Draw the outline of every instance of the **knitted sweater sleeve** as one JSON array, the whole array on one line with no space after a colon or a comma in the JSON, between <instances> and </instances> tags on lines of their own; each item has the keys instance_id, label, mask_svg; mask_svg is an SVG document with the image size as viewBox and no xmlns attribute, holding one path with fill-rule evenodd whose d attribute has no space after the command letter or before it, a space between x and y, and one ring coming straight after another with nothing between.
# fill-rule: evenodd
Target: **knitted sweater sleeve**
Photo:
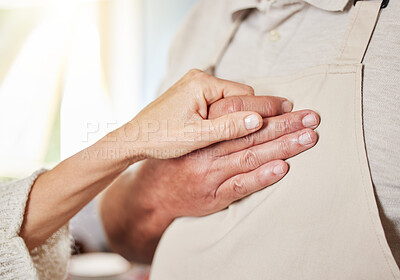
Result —
<instances>
[{"instance_id":1,"label":"knitted sweater sleeve","mask_svg":"<svg viewBox=\"0 0 400 280\"><path fill-rule=\"evenodd\" d=\"M71 240L69 236L68 225L64 226L50 237L45 243L31 251L28 250L22 238L18 235L21 227L24 216L26 204L31 188L36 179L44 170L39 170L31 175L31 176L21 180L5 184L0 186L0 279L4 280L19 279L38 279L43 280L52 279L56 280L65 278L71 250Z\"/></svg>"}]
</instances>

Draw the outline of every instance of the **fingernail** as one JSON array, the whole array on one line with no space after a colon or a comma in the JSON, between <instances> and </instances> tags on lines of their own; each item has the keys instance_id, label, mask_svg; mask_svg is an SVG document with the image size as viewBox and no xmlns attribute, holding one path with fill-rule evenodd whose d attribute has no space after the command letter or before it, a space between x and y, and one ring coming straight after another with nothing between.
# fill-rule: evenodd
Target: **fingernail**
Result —
<instances>
[{"instance_id":1,"label":"fingernail","mask_svg":"<svg viewBox=\"0 0 400 280\"><path fill-rule=\"evenodd\" d=\"M246 129L251 130L256 128L259 127L260 123L259 122L259 118L255 115L251 115L245 118L245 125Z\"/></svg>"},{"instance_id":2,"label":"fingernail","mask_svg":"<svg viewBox=\"0 0 400 280\"><path fill-rule=\"evenodd\" d=\"M281 165L278 165L273 168L273 173L276 175L281 175L285 173L285 171Z\"/></svg>"},{"instance_id":3,"label":"fingernail","mask_svg":"<svg viewBox=\"0 0 400 280\"><path fill-rule=\"evenodd\" d=\"M305 145L303 146L308 145L312 143L312 139L310 133L307 132L302 134L299 137L299 144L303 145Z\"/></svg>"},{"instance_id":4,"label":"fingernail","mask_svg":"<svg viewBox=\"0 0 400 280\"><path fill-rule=\"evenodd\" d=\"M293 108L293 104L292 103L288 101L284 101L282 104L282 111L285 113L291 112Z\"/></svg>"},{"instance_id":5,"label":"fingernail","mask_svg":"<svg viewBox=\"0 0 400 280\"><path fill-rule=\"evenodd\" d=\"M308 128L314 127L318 124L317 119L314 114L310 114L306 115L302 120L302 123L304 127L310 127Z\"/></svg>"}]
</instances>

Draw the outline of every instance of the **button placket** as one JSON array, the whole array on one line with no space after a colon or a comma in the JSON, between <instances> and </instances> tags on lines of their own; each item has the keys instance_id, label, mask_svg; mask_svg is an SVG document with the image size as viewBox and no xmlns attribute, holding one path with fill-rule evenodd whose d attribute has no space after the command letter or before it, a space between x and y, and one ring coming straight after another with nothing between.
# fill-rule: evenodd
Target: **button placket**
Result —
<instances>
[{"instance_id":1,"label":"button placket","mask_svg":"<svg viewBox=\"0 0 400 280\"><path fill-rule=\"evenodd\" d=\"M276 29L271 30L268 34L268 37L271 42L275 42L279 40L281 37L281 36L278 30Z\"/></svg>"}]
</instances>

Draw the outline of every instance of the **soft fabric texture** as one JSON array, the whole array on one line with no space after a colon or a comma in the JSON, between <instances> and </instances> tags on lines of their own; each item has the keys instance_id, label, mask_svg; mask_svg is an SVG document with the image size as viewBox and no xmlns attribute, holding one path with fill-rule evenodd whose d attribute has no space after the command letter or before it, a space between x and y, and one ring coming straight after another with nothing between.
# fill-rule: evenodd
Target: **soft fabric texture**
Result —
<instances>
[{"instance_id":1,"label":"soft fabric texture","mask_svg":"<svg viewBox=\"0 0 400 280\"><path fill-rule=\"evenodd\" d=\"M5 280L17 279L20 280L27 279L54 280L65 279L71 251L71 242L67 224L49 238L45 243L29 252L22 238L18 235L23 221L26 205L31 188L36 179L44 170L39 170L23 180L8 183L0 186L0 279Z\"/></svg>"},{"instance_id":2,"label":"soft fabric texture","mask_svg":"<svg viewBox=\"0 0 400 280\"><path fill-rule=\"evenodd\" d=\"M347 33L335 37L336 41L343 44L329 65L309 68L290 76L246 78L258 72L256 61L249 65L241 58L254 56L249 47L241 49L230 62L238 68L254 66L255 70L247 68L247 72L236 78L254 87L256 94L283 96L293 101L295 110L310 108L315 110L321 115L321 124L316 130L320 137L316 147L287 160L290 166L288 174L279 182L233 204L220 212L204 217L188 217L177 219L167 230L159 244L153 263L151 280L170 280L269 279L305 279L309 280L332 279L400 279L400 272L388 246L380 221L369 170L363 138L362 103L362 58L373 30L381 4L376 1L359 1L352 13L352 20L348 22ZM212 52L209 69L216 69L217 74L233 68L227 68L225 59L231 48L238 47L238 39L245 46L252 40L244 40L251 32L240 33L243 26L248 27L244 21L235 37L219 36L207 42L217 41L216 53L223 55L221 63L214 59L216 55ZM257 45L263 41L266 49L277 42L276 36L268 36L252 43ZM302 44L313 43L314 39L291 46L291 36L280 50L284 55L286 48L303 48ZM289 5L298 5L300 1L282 1L276 3ZM312 27L304 29L300 22L296 31L312 32ZM314 19L315 30L325 18ZM395 142L399 138L392 138L380 142ZM224 38L230 44L228 48L220 38ZM395 94L383 91L395 100ZM288 35L277 30L272 34ZM315 53L324 55L322 48ZM279 54L270 60L279 60ZM303 22L310 20L305 15ZM396 110L391 110L392 115L396 115Z\"/></svg>"},{"instance_id":3,"label":"soft fabric texture","mask_svg":"<svg viewBox=\"0 0 400 280\"><path fill-rule=\"evenodd\" d=\"M202 68L217 44L227 32L226 25L234 18L236 13L243 9L252 8L252 12L242 24L223 56L215 72L218 77L243 82L258 78L290 75L306 68L332 62L336 56L348 21L353 1L303 0L201 0L192 11L178 33L172 46L168 70L162 90L166 89L188 70L192 68ZM363 102L363 116L365 139L368 159L382 221L389 244L399 265L400 263L400 175L400 144L400 115L398 111L400 107L400 1L391 0L387 8L382 10L374 33L364 59Z\"/></svg>"}]
</instances>

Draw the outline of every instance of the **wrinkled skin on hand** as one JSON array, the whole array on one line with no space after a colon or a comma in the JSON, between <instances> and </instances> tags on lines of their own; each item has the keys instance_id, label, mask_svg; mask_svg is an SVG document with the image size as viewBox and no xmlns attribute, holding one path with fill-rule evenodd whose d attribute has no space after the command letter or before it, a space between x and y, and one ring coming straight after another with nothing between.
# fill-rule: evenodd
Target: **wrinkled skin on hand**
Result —
<instances>
[{"instance_id":1,"label":"wrinkled skin on hand","mask_svg":"<svg viewBox=\"0 0 400 280\"><path fill-rule=\"evenodd\" d=\"M142 174L159 182L146 190L151 193L154 203L175 217L184 216L203 216L225 208L235 201L274 183L282 178L288 170L288 166L283 160L310 148L316 143L317 135L312 129L303 127L302 118L307 115L313 115L318 123L318 116L311 111L306 110L264 119L263 129L251 135L238 139L216 144L210 147L196 151L182 157L165 161L159 160L148 160L142 167ZM211 107L210 117L217 117L219 111L229 111L241 108L237 105L227 105L223 101ZM301 145L298 140L299 135L308 134L312 142L306 145ZM231 100L243 99L239 97Z\"/></svg>"},{"instance_id":2,"label":"wrinkled skin on hand","mask_svg":"<svg viewBox=\"0 0 400 280\"><path fill-rule=\"evenodd\" d=\"M212 119L208 118L209 105L229 96L254 96L254 91L250 86L217 78L194 68L187 73L158 98L148 105L133 119L112 135L116 139L123 140L123 143L131 144L130 149L136 152L136 157L165 159L178 157L200 148L203 148L211 144L226 140L238 138L249 134L261 128L262 118L258 113L249 110L233 111ZM274 101L283 103L285 99L275 97Z\"/></svg>"},{"instance_id":3,"label":"wrinkled skin on hand","mask_svg":"<svg viewBox=\"0 0 400 280\"><path fill-rule=\"evenodd\" d=\"M242 138L219 143L178 158L166 160L151 159L144 162L138 170L122 176L106 194L107 201L103 199L102 212L104 224L109 237L111 247L129 259L146 262L150 262L159 239L166 228L177 216L201 216L216 212L227 207L234 202L278 181L288 172L288 166L284 159L294 156L314 146L317 141L317 134L313 131L319 124L319 117L314 111L306 110L282 114L282 103L273 97L264 96L260 97L249 97L232 97L221 100L211 105L209 109L209 118L215 118L234 111L249 110L258 112L264 119L263 127L259 131ZM117 219L115 212L120 214Z\"/></svg>"}]
</instances>

